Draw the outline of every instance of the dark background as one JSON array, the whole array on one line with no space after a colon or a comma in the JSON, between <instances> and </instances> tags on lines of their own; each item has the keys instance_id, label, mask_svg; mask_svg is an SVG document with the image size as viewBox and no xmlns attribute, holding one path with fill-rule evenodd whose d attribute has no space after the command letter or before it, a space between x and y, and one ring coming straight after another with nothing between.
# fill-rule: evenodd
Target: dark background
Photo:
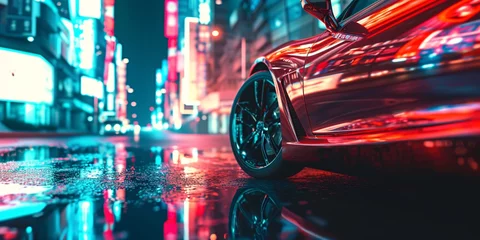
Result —
<instances>
[{"instance_id":1,"label":"dark background","mask_svg":"<svg viewBox=\"0 0 480 240\"><path fill-rule=\"evenodd\" d=\"M167 39L163 36L164 28L164 1L156 0L144 0L140 1L128 0L117 0L115 10L116 32L119 42L123 44L124 53L124 57L130 60L127 71L127 84L134 89L134 92L128 96L129 106L127 111L130 119L132 114L136 113L138 117L137 120L143 126L150 122L150 114L149 107L154 105L155 87L155 69L160 68L162 59L167 58ZM129 104L133 101L137 102L137 106L133 107Z\"/></svg>"}]
</instances>

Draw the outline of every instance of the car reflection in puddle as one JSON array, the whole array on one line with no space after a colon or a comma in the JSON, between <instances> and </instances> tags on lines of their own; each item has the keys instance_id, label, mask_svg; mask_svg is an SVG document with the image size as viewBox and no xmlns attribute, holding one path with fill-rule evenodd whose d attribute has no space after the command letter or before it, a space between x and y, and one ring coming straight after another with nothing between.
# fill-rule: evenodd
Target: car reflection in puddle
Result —
<instances>
[{"instance_id":1,"label":"car reflection in puddle","mask_svg":"<svg viewBox=\"0 0 480 240\"><path fill-rule=\"evenodd\" d=\"M471 191L477 187L478 183L455 178L437 179L417 179L423 182L410 181L403 179L399 182L394 179L382 182L377 180L367 182L356 178L327 173L321 178L314 177L319 173L305 173L287 181L268 181L250 180L236 192L230 207L229 232L232 239L478 239L477 219L480 209L477 203L480 199L479 195Z\"/></svg>"},{"instance_id":2,"label":"car reflection in puddle","mask_svg":"<svg viewBox=\"0 0 480 240\"><path fill-rule=\"evenodd\" d=\"M304 219L286 208L283 205L275 194L258 188L246 188L238 191L234 197L230 211L230 219L229 228L231 239L335 239L329 233L320 231L320 228L324 223L317 225Z\"/></svg>"}]
</instances>

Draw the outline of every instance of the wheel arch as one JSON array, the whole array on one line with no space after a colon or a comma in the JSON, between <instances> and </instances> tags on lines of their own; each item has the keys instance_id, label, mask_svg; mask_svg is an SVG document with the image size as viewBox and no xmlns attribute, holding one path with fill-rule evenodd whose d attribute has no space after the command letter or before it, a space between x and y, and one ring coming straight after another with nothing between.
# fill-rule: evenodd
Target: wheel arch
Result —
<instances>
[{"instance_id":1,"label":"wheel arch","mask_svg":"<svg viewBox=\"0 0 480 240\"><path fill-rule=\"evenodd\" d=\"M268 65L266 64L268 64L265 59L265 63L264 61L261 61L254 63L255 64L251 67L249 75L250 76L258 72L263 71L270 71L270 69Z\"/></svg>"},{"instance_id":2,"label":"wheel arch","mask_svg":"<svg viewBox=\"0 0 480 240\"><path fill-rule=\"evenodd\" d=\"M288 97L283 87L282 81L280 79L272 70L272 66L270 62L264 57L260 57L255 60L249 72L249 76L262 71L268 71L272 76L273 81L275 86L279 106L281 115L282 131L282 142L298 142L298 137L293 124L292 116L290 112L290 108L288 106Z\"/></svg>"}]
</instances>

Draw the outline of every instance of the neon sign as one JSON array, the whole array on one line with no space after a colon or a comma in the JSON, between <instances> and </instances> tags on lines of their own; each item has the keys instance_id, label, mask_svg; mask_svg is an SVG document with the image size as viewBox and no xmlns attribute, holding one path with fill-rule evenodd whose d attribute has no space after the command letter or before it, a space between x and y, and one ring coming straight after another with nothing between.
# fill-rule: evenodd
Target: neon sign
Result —
<instances>
[{"instance_id":1,"label":"neon sign","mask_svg":"<svg viewBox=\"0 0 480 240\"><path fill-rule=\"evenodd\" d=\"M95 51L95 40L96 26L93 19L87 19L80 21L80 34L79 41L77 46L79 51L80 64L79 65L80 68L86 70L90 70L94 67Z\"/></svg>"},{"instance_id":2,"label":"neon sign","mask_svg":"<svg viewBox=\"0 0 480 240\"><path fill-rule=\"evenodd\" d=\"M166 0L165 3L165 28L164 33L165 37L169 38L173 38L178 36L178 0Z\"/></svg>"},{"instance_id":3,"label":"neon sign","mask_svg":"<svg viewBox=\"0 0 480 240\"><path fill-rule=\"evenodd\" d=\"M79 6L78 10L79 16L83 17L88 18L100 19L102 14L101 13L102 8L101 5L101 1L99 0L80 0L79 2Z\"/></svg>"},{"instance_id":4,"label":"neon sign","mask_svg":"<svg viewBox=\"0 0 480 240\"><path fill-rule=\"evenodd\" d=\"M208 0L203 0L203 2L199 4L199 20L200 24L208 25L211 21L211 14L210 1Z\"/></svg>"},{"instance_id":5,"label":"neon sign","mask_svg":"<svg viewBox=\"0 0 480 240\"><path fill-rule=\"evenodd\" d=\"M97 79L92 78L84 76L82 76L81 79L81 94L85 96L88 96L95 97L99 99L103 99L104 88L103 87L103 82Z\"/></svg>"},{"instance_id":6,"label":"neon sign","mask_svg":"<svg viewBox=\"0 0 480 240\"><path fill-rule=\"evenodd\" d=\"M44 103L50 105L54 104L53 103L54 70L52 65L40 55L0 48L0 86L0 99L8 101L38 103Z\"/></svg>"}]
</instances>

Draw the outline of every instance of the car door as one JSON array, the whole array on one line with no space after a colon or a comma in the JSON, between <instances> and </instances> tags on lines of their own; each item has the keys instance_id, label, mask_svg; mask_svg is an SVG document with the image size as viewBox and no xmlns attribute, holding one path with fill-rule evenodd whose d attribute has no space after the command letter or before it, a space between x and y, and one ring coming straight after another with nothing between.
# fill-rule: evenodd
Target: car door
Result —
<instances>
[{"instance_id":1,"label":"car door","mask_svg":"<svg viewBox=\"0 0 480 240\"><path fill-rule=\"evenodd\" d=\"M313 46L307 57L304 72L304 98L310 122L312 133L316 135L330 135L347 134L353 131L369 130L383 125L374 123L367 126L355 127L352 122L371 118L385 114L391 113L392 109L415 99L395 97L395 93L387 91L387 84L372 87L372 68L381 55L391 51L398 51L394 44L407 42L416 37L408 34L429 19L436 16L444 9L452 5L452 1L410 0L380 0L376 1L366 0L354 0L347 9L344 15L343 25L351 21L355 21L363 26L368 30L368 34L362 39L353 41L338 39L332 35L328 37L319 39Z\"/></svg>"}]
</instances>

